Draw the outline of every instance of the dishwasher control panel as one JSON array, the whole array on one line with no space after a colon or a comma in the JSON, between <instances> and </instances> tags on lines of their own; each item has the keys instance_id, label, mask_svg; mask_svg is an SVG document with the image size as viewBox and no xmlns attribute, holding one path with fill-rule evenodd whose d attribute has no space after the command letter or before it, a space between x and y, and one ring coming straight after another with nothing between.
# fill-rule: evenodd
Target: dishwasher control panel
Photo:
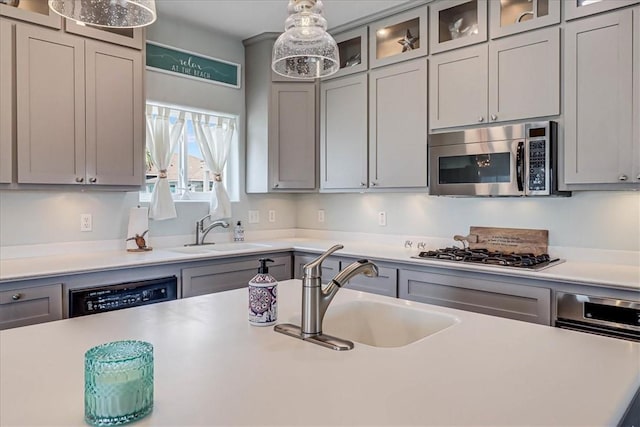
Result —
<instances>
[{"instance_id":1,"label":"dishwasher control panel","mask_svg":"<svg viewBox=\"0 0 640 427\"><path fill-rule=\"evenodd\" d=\"M173 300L177 299L177 280L175 276L135 282L130 282L84 289L71 290L69 296L69 317L76 317L121 309Z\"/></svg>"}]
</instances>

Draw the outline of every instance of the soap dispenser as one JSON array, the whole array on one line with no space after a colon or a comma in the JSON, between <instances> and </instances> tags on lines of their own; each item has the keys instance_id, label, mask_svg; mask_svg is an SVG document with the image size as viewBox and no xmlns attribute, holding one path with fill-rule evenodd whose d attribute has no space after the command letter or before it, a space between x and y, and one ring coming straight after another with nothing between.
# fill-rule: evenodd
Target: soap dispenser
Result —
<instances>
[{"instance_id":1,"label":"soap dispenser","mask_svg":"<svg viewBox=\"0 0 640 427\"><path fill-rule=\"evenodd\" d=\"M271 259L259 258L260 265L257 275L252 278L248 283L249 299L248 307L250 324L257 326L266 326L273 325L277 319L277 281L269 274L268 269L267 262L275 262Z\"/></svg>"},{"instance_id":2,"label":"soap dispenser","mask_svg":"<svg viewBox=\"0 0 640 427\"><path fill-rule=\"evenodd\" d=\"M234 228L234 241L239 242L245 241L244 240L244 229L241 223L241 221L237 221L237 223L235 227Z\"/></svg>"}]
</instances>

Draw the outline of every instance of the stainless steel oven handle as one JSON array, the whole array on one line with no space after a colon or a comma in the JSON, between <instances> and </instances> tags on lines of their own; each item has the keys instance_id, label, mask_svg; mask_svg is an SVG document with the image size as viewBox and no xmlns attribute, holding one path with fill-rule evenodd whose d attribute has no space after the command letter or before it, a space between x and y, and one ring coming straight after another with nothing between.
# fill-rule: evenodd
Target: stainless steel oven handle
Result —
<instances>
[{"instance_id":1,"label":"stainless steel oven handle","mask_svg":"<svg viewBox=\"0 0 640 427\"><path fill-rule=\"evenodd\" d=\"M524 143L522 141L518 143L516 159L516 177L517 181L518 191L524 191L524 159L525 155L524 148Z\"/></svg>"}]
</instances>

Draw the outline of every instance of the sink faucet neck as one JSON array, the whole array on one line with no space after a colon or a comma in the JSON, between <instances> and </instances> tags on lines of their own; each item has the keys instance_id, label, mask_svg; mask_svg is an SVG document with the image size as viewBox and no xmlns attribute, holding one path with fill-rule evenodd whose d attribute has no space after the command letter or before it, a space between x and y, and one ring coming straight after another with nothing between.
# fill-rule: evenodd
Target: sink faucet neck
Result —
<instances>
[{"instance_id":1,"label":"sink faucet neck","mask_svg":"<svg viewBox=\"0 0 640 427\"><path fill-rule=\"evenodd\" d=\"M195 225L196 233L196 245L203 245L205 239L207 235L213 228L218 227L227 228L229 227L229 223L225 221L221 220L212 221L211 218L211 214L208 214L197 221ZM211 221L209 225L205 227L204 225L207 220Z\"/></svg>"}]
</instances>

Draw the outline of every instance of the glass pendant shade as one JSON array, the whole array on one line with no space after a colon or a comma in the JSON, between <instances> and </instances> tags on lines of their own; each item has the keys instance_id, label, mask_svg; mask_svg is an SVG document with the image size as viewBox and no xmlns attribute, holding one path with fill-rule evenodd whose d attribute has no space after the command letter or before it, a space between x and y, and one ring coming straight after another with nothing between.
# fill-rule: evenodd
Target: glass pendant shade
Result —
<instances>
[{"instance_id":1,"label":"glass pendant shade","mask_svg":"<svg viewBox=\"0 0 640 427\"><path fill-rule=\"evenodd\" d=\"M274 44L272 58L272 68L274 72L285 77L301 79L314 79L331 75L339 70L339 52L336 42L326 31L327 23L322 14L322 2L318 0L290 0L288 9L290 14L285 23L285 32L281 34Z\"/></svg>"},{"instance_id":2,"label":"glass pendant shade","mask_svg":"<svg viewBox=\"0 0 640 427\"><path fill-rule=\"evenodd\" d=\"M123 28L133 28L149 25L155 21L157 17L155 5L155 0L49 0L48 3L51 10L64 17L82 23L100 27Z\"/></svg>"}]
</instances>

